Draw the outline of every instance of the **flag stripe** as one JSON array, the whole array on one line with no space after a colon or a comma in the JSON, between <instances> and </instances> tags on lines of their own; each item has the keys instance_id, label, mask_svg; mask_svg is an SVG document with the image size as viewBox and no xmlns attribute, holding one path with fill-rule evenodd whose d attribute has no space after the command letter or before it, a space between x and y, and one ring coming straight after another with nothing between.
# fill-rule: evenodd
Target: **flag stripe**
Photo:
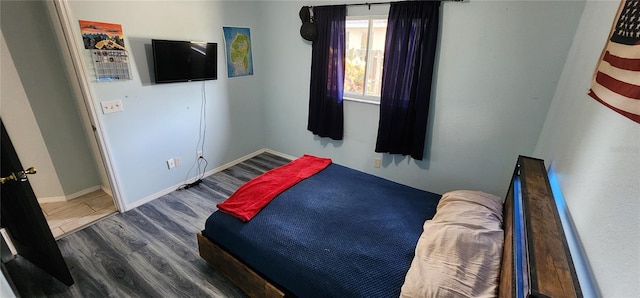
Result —
<instances>
[{"instance_id":1,"label":"flag stripe","mask_svg":"<svg viewBox=\"0 0 640 298\"><path fill-rule=\"evenodd\" d=\"M597 70L598 71L608 75L611 77L615 78L620 81L627 82L625 83L636 85L640 84L640 72L633 71L621 69L611 66L608 62L602 61Z\"/></svg>"},{"instance_id":2,"label":"flag stripe","mask_svg":"<svg viewBox=\"0 0 640 298\"><path fill-rule=\"evenodd\" d=\"M610 51L606 51L603 60L607 62L613 66L617 68L635 71L640 71L640 59L624 58L613 55Z\"/></svg>"},{"instance_id":3,"label":"flag stripe","mask_svg":"<svg viewBox=\"0 0 640 298\"><path fill-rule=\"evenodd\" d=\"M591 89L599 98L602 102L606 102L608 105L615 106L617 109L636 114L640 115L640 101L622 96L616 93L597 83L594 83Z\"/></svg>"},{"instance_id":4,"label":"flag stripe","mask_svg":"<svg viewBox=\"0 0 640 298\"><path fill-rule=\"evenodd\" d=\"M640 45L631 45L617 44L610 41L605 50L608 51L613 55L623 58L632 59L640 59Z\"/></svg>"},{"instance_id":5,"label":"flag stripe","mask_svg":"<svg viewBox=\"0 0 640 298\"><path fill-rule=\"evenodd\" d=\"M593 91L594 90L590 90L589 95L597 101L609 108L626 117L634 121L635 122L640 124L640 115L632 113L627 112L619 109L611 105L610 105L597 96Z\"/></svg>"},{"instance_id":6,"label":"flag stripe","mask_svg":"<svg viewBox=\"0 0 640 298\"><path fill-rule=\"evenodd\" d=\"M615 90L615 92L626 97L634 99L640 99L640 86L635 85L620 81L602 72L598 71L596 78L596 82L610 90Z\"/></svg>"}]
</instances>

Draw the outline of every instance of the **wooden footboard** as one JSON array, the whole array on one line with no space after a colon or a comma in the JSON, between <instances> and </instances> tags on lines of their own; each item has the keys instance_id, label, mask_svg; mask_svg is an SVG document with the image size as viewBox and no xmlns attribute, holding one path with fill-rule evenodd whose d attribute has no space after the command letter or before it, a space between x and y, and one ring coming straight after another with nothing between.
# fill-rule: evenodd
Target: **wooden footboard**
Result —
<instances>
[{"instance_id":1,"label":"wooden footboard","mask_svg":"<svg viewBox=\"0 0 640 298\"><path fill-rule=\"evenodd\" d=\"M505 232L505 240L498 292L498 297L582 297L582 295L555 202L549 183L543 160L520 156L517 162L513 177L505 200L503 225ZM285 297L284 292L198 232L197 236L200 255L213 267L228 278L251 297ZM515 224L517 219L521 219L521 227ZM517 260L523 260L520 265L516 266Z\"/></svg>"},{"instance_id":2,"label":"wooden footboard","mask_svg":"<svg viewBox=\"0 0 640 298\"><path fill-rule=\"evenodd\" d=\"M228 278L245 292L249 297L285 297L284 293L234 257L205 237L201 233L197 233L197 237L200 256L204 259L214 268Z\"/></svg>"},{"instance_id":3,"label":"wooden footboard","mask_svg":"<svg viewBox=\"0 0 640 298\"><path fill-rule=\"evenodd\" d=\"M562 225L559 217L555 200L551 190L546 169L543 160L520 156L518 160L505 202L504 209L504 217L505 243L500 278L499 297L582 297L581 291ZM519 219L521 223L521 229L516 223ZM517 232L518 227L522 231L522 235Z\"/></svg>"}]
</instances>

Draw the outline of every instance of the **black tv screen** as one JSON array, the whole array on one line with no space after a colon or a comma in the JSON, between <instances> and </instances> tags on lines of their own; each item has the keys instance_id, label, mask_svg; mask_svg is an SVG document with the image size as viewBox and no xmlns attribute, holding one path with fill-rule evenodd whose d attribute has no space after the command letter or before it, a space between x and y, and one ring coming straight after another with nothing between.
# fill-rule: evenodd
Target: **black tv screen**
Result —
<instances>
[{"instance_id":1,"label":"black tv screen","mask_svg":"<svg viewBox=\"0 0 640 298\"><path fill-rule=\"evenodd\" d=\"M155 83L161 83L184 82L192 81L213 80L217 80L217 43L164 40L152 39L152 44L154 63Z\"/></svg>"}]
</instances>

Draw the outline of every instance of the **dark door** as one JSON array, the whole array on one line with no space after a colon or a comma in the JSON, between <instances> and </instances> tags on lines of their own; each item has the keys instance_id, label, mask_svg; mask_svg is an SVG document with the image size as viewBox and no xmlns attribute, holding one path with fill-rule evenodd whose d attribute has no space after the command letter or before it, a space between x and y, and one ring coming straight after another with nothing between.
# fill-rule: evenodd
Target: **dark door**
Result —
<instances>
[{"instance_id":1,"label":"dark door","mask_svg":"<svg viewBox=\"0 0 640 298\"><path fill-rule=\"evenodd\" d=\"M1 133L0 145L1 149L1 178L14 176L15 178L4 179L0 185L1 191L0 219L1 225L8 230L18 253L20 255L56 278L68 286L72 285L74 282L66 264L52 234L28 180L22 176L23 168L1 120L0 119Z\"/></svg>"}]
</instances>

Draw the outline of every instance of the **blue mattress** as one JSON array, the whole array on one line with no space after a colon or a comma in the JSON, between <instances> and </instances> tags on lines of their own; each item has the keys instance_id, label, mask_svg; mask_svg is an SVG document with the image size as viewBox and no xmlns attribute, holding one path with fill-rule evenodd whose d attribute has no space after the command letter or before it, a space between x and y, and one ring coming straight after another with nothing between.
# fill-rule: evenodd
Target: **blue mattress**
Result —
<instances>
[{"instance_id":1,"label":"blue mattress","mask_svg":"<svg viewBox=\"0 0 640 298\"><path fill-rule=\"evenodd\" d=\"M413 257L416 244L421 233L424 221L433 217L440 195L416 189L338 165L332 164L321 172L297 184L275 198L249 222L244 223L234 217L219 211L214 212L206 221L204 235L270 281L291 294L301 297L397 297Z\"/></svg>"}]
</instances>

